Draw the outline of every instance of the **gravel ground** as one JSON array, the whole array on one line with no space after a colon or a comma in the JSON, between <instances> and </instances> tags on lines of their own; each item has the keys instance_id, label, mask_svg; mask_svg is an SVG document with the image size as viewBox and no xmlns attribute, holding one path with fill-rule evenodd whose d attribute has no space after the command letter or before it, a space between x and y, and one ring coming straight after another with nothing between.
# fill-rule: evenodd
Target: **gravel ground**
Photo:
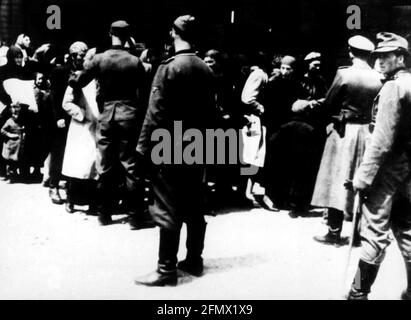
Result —
<instances>
[{"instance_id":1,"label":"gravel ground","mask_svg":"<svg viewBox=\"0 0 411 320\"><path fill-rule=\"evenodd\" d=\"M208 225L204 255L205 263L205 273L200 279L181 273L178 287L148 288L134 285L133 280L136 276L152 271L156 264L158 243L158 229L132 231L127 224L118 224L102 227L98 225L97 218L80 212L68 215L62 206L53 205L48 198L47 190L37 184L16 184L10 185L0 182L0 299L160 299L172 300L245 299L255 300L278 299L341 299L355 271L359 250L355 249L352 256L347 284L343 285L344 269L348 247L337 248L318 244L312 240L313 235L324 233L326 229L320 217L291 219L285 211L274 213L261 209L246 211L236 211L207 217ZM393 244L390 248L369 299L398 299L405 284L405 269L397 247ZM183 229L179 258L184 258L185 229ZM349 234L350 224L345 223L344 235ZM115 216L120 220L125 217Z\"/></svg>"}]
</instances>

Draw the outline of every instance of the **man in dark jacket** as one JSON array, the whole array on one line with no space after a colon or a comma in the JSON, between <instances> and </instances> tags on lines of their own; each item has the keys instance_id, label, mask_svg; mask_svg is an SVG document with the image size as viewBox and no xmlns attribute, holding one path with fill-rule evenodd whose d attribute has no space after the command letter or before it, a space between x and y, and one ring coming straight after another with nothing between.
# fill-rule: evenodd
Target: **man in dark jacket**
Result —
<instances>
[{"instance_id":1,"label":"man in dark jacket","mask_svg":"<svg viewBox=\"0 0 411 320\"><path fill-rule=\"evenodd\" d=\"M213 115L215 111L214 94L212 88L213 77L210 69L194 52L192 45L195 27L195 18L191 16L181 16L175 20L171 33L176 51L175 55L161 64L154 79L148 108L139 141L137 151L145 157L149 157L152 146L152 135L156 129L166 130L172 133L175 128L175 121L181 121L184 130L190 128L202 130L206 128L211 128ZM206 225L203 214L203 204L204 200L203 189L204 165L198 164L188 165L175 160L173 164L161 164L153 168L151 178L154 194L154 204L149 208L155 222L160 226L160 241L158 266L157 270L150 274L137 279L134 283L149 286L177 285L177 253L179 246L180 231L183 223L187 225L187 258L178 264L180 269L198 276L202 274L203 268L202 252L204 244ZM173 154L184 146L175 141Z\"/></svg>"},{"instance_id":2,"label":"man in dark jacket","mask_svg":"<svg viewBox=\"0 0 411 320\"><path fill-rule=\"evenodd\" d=\"M374 52L378 58L378 65L385 76L385 83L375 100L372 111L371 138L367 145L361 164L355 175L353 183L354 189L359 191L363 198L361 225L361 256L356 276L349 294L349 299L360 300L366 300L384 257L386 249L393 239L390 233L391 228L399 246L406 265L408 285L402 296L404 300L411 300L411 124L411 74L405 68L405 60L408 55L408 44L407 40L393 33L383 32L377 35L379 42Z\"/></svg>"},{"instance_id":3,"label":"man in dark jacket","mask_svg":"<svg viewBox=\"0 0 411 320\"><path fill-rule=\"evenodd\" d=\"M111 26L110 32L112 41L112 48L95 56L91 62L85 65L83 71L70 78L69 84L73 87L83 87L96 77L99 85L98 101L102 102L103 107L97 129L97 139L98 147L101 157L97 163L97 167L99 174L98 188L99 198L97 206L100 224L105 225L112 223L110 210L114 203L113 197L119 183L118 178L119 173L124 182L127 194L123 199L129 212L134 216L134 220L142 220L142 215L137 215L138 211L143 212L143 196L144 188L138 179L137 168L136 147L143 119L143 109L139 92L144 85L145 71L141 61L135 56L128 52L125 46L130 37L130 26L124 21L116 21Z\"/></svg>"}]
</instances>

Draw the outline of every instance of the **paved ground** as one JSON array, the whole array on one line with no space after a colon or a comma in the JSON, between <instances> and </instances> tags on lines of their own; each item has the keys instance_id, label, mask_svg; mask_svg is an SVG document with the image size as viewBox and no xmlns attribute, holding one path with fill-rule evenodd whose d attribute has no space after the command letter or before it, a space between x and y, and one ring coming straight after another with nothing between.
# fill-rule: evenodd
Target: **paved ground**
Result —
<instances>
[{"instance_id":1,"label":"paved ground","mask_svg":"<svg viewBox=\"0 0 411 320\"><path fill-rule=\"evenodd\" d=\"M0 299L174 299L341 299L344 292L343 284L344 262L347 255L347 247L337 248L317 244L312 239L313 235L326 232L320 217L291 219L286 212L272 213L261 209L220 214L215 217L207 216L208 230L204 255L206 269L203 277L197 278L182 274L177 288L145 288L133 284L134 277L152 271L156 262L158 239L158 229L131 231L126 223L102 227L98 226L97 219L78 212L70 215L65 212L63 206L51 205L46 190L39 185L7 184L0 181ZM370 298L377 299L397 299L405 285L405 270L397 247L393 245L389 251ZM350 270L350 280L355 270L358 250L356 248ZM181 244L180 258L184 258L184 239ZM346 224L344 232L348 233L351 224ZM186 236L183 230L182 239Z\"/></svg>"}]
</instances>

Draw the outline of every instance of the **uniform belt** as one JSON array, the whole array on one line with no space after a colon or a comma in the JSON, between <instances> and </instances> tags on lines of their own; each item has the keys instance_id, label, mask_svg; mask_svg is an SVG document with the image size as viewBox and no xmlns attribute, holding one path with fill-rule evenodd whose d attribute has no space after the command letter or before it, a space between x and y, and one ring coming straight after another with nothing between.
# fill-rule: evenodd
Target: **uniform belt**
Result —
<instances>
[{"instance_id":1,"label":"uniform belt","mask_svg":"<svg viewBox=\"0 0 411 320\"><path fill-rule=\"evenodd\" d=\"M371 115L369 116L364 116L366 115L356 113L349 110L342 110L340 116L342 116L344 119L346 123L355 124L369 124L371 121Z\"/></svg>"}]
</instances>

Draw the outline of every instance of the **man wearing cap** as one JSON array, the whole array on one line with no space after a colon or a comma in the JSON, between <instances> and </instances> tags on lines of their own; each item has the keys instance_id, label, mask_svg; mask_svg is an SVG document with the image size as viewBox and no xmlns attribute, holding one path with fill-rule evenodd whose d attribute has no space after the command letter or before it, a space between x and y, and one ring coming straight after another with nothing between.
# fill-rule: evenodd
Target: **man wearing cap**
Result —
<instances>
[{"instance_id":1,"label":"man wearing cap","mask_svg":"<svg viewBox=\"0 0 411 320\"><path fill-rule=\"evenodd\" d=\"M175 55L162 63L159 67L153 81L149 104L138 144L137 150L147 161L150 156L153 146L152 136L156 129L166 130L172 133L175 129L175 121L181 121L183 132L190 128L202 130L206 128L211 128L215 119L215 107L212 72L204 62L195 54L192 44L196 36L195 30L196 22L194 17L187 15L176 19L170 32L175 50ZM178 163L175 158L172 164L162 163L152 167L150 175L154 193L154 202L149 208L153 218L160 228L159 253L158 266L156 271L135 280L138 285L154 286L177 285L177 255L179 246L180 232L183 222L187 227L187 237L186 242L187 252L186 259L178 263L178 268L196 276L202 275L203 269L202 251L203 251L206 226L203 214L204 206L203 184L204 168L202 164L192 164ZM174 141L174 148L183 150L190 137L185 137L182 143Z\"/></svg>"},{"instance_id":2,"label":"man wearing cap","mask_svg":"<svg viewBox=\"0 0 411 320\"><path fill-rule=\"evenodd\" d=\"M354 204L354 194L352 190L346 189L344 185L347 180L351 181L358 166L365 149L365 142L369 133L368 126L371 120L370 112L374 99L381 87L380 75L369 66L367 60L375 45L364 36L352 36L348 41L350 58L352 59L352 66L339 68L332 84L327 94L322 107L331 124L326 128L328 133L314 190L311 205L328 209L328 233L323 236L317 236L313 239L324 244L339 246L346 243L346 239L341 238L344 215L352 216Z\"/></svg>"},{"instance_id":3,"label":"man wearing cap","mask_svg":"<svg viewBox=\"0 0 411 320\"><path fill-rule=\"evenodd\" d=\"M401 297L405 300L411 300L411 124L411 75L406 69L406 60L409 55L407 39L392 33L383 32L376 35L379 42L375 51L377 58L377 63L385 77L385 82L374 103L372 110L372 122L370 126L371 136L369 140L360 166L355 175L353 183L354 189L359 191L363 198L361 225L361 254L358 269L348 299L366 299L384 258L386 249L393 239L390 233L390 227L396 239L405 262L407 274L407 288Z\"/></svg>"},{"instance_id":4,"label":"man wearing cap","mask_svg":"<svg viewBox=\"0 0 411 320\"><path fill-rule=\"evenodd\" d=\"M98 188L98 202L97 206L100 224L105 225L112 223L110 210L115 202L114 196L116 188L119 184L124 183L127 193L123 199L125 206L132 215L134 226L142 223L143 199L143 188L137 173L137 159L135 151L145 111L139 93L144 85L145 71L141 61L135 56L128 52L125 46L130 38L130 26L124 21L117 21L111 24L110 33L112 44L112 48L100 54L96 54L92 61L84 66L84 70L72 76L69 82L70 86L77 88L85 87L92 79L96 78L99 84L98 100L103 105L97 128L97 144L102 157L98 159L97 166L99 175Z\"/></svg>"}]
</instances>

